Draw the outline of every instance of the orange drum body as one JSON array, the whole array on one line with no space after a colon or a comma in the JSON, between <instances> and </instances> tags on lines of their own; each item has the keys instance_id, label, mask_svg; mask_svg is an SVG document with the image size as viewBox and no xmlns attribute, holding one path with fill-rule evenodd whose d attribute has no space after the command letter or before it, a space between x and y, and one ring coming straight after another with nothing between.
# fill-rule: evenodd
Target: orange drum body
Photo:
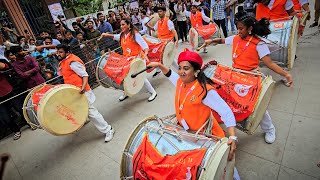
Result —
<instances>
[{"instance_id":1,"label":"orange drum body","mask_svg":"<svg viewBox=\"0 0 320 180\"><path fill-rule=\"evenodd\" d=\"M34 88L27 96L24 102L23 109L23 113L25 118L30 125L37 127L42 128L51 134L58 136L70 134L80 129L84 124L88 116L88 111L89 107L88 103L87 98L84 94L79 93L80 89L74 86L66 84L60 85L41 85Z\"/></svg>"},{"instance_id":2,"label":"orange drum body","mask_svg":"<svg viewBox=\"0 0 320 180\"><path fill-rule=\"evenodd\" d=\"M170 67L172 64L176 53L176 49L174 47L174 43L171 41L161 41L161 40L151 36L145 35L143 37L147 43L149 47L148 58L150 62L160 62L166 66L166 67Z\"/></svg>"},{"instance_id":3,"label":"orange drum body","mask_svg":"<svg viewBox=\"0 0 320 180\"><path fill-rule=\"evenodd\" d=\"M205 40L210 39L217 38L221 37L219 27L214 23L215 24L211 24L198 27L194 28L191 28L189 32L190 44L191 42L192 49L195 49L201 46L205 41Z\"/></svg>"}]
</instances>

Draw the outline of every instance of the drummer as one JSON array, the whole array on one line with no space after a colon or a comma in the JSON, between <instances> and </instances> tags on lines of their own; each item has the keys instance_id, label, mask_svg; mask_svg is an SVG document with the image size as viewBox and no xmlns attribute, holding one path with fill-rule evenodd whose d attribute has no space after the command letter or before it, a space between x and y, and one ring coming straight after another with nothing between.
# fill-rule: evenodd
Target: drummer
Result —
<instances>
[{"instance_id":1,"label":"drummer","mask_svg":"<svg viewBox=\"0 0 320 180\"><path fill-rule=\"evenodd\" d=\"M114 130L111 125L108 124L103 117L93 105L95 100L95 96L88 83L88 74L86 71L85 66L82 60L78 57L70 52L69 46L64 45L60 43L57 47L57 58L59 62L59 73L61 73L65 83L68 84L74 85L80 88L80 94L85 93L89 103L89 118L100 132L106 134L105 138L105 142L108 142L112 140L114 134Z\"/></svg>"},{"instance_id":2,"label":"drummer","mask_svg":"<svg viewBox=\"0 0 320 180\"><path fill-rule=\"evenodd\" d=\"M270 57L270 51L266 43L265 43L257 36L266 36L270 33L269 24L268 20L264 19L264 18L258 21L254 18L250 16L244 16L237 21L238 35L231 36L227 38L219 38L206 40L205 43L208 45L212 43L233 45L232 55L233 61L233 68L241 69L246 71L259 70L259 60L261 59L267 67L285 78L287 82L287 86L292 86L293 82L292 76L288 72L284 70L272 61ZM274 142L276 137L274 124L267 110L260 124L261 128L265 133L265 141L270 144Z\"/></svg>"},{"instance_id":3,"label":"drummer","mask_svg":"<svg viewBox=\"0 0 320 180\"><path fill-rule=\"evenodd\" d=\"M122 19L120 25L121 23L121 30L122 30L120 34L114 34L104 33L100 36L103 37L111 37L115 40L119 41L123 51L123 55L126 56L140 56L138 55L147 56L148 54L149 48L147 44L143 38L142 37L138 30L132 23L129 19ZM144 84L147 89L151 95L148 99L149 102L153 101L157 96L157 94L155 90L151 84L148 79L144 79ZM119 101L123 101L129 97L124 93L119 99ZM141 54L142 51L145 54Z\"/></svg>"},{"instance_id":4,"label":"drummer","mask_svg":"<svg viewBox=\"0 0 320 180\"><path fill-rule=\"evenodd\" d=\"M154 26L155 27L152 27L148 24L145 25L151 30L154 31L158 31L158 37L160 40L167 41L175 40L175 46L177 49L178 45L178 36L173 23L167 16L166 18L166 8L162 6L160 7L158 7L158 14L160 18L160 20L158 20ZM157 67L156 73L152 76L155 77L161 72ZM178 68L178 66L176 62L174 61L173 65L177 68Z\"/></svg>"},{"instance_id":5,"label":"drummer","mask_svg":"<svg viewBox=\"0 0 320 180\"><path fill-rule=\"evenodd\" d=\"M215 23L212 20L203 13L199 11L198 12L197 6L193 5L191 7L191 12L185 10L184 13L187 17L189 17L191 21L191 25L193 28L197 28L198 27L203 26L203 21L207 22L208 23ZM206 48L204 48L203 52L206 53L208 52Z\"/></svg>"},{"instance_id":6,"label":"drummer","mask_svg":"<svg viewBox=\"0 0 320 180\"><path fill-rule=\"evenodd\" d=\"M294 4L293 4L292 0L256 0L255 2L257 3L256 12L256 19L259 20L263 18L266 18L270 20L285 18L289 18L290 15L296 15L296 13L293 8Z\"/></svg>"}]
</instances>

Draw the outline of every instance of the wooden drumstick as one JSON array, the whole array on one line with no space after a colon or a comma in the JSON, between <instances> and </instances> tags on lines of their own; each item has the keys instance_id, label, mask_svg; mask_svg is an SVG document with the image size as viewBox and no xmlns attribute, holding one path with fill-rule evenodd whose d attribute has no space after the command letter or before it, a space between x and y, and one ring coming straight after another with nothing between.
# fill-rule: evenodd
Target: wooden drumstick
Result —
<instances>
[{"instance_id":1,"label":"wooden drumstick","mask_svg":"<svg viewBox=\"0 0 320 180\"><path fill-rule=\"evenodd\" d=\"M196 51L199 51L203 48L207 46L207 44L205 42L204 44L196 49Z\"/></svg>"},{"instance_id":2,"label":"wooden drumstick","mask_svg":"<svg viewBox=\"0 0 320 180\"><path fill-rule=\"evenodd\" d=\"M2 180L4 172L4 171L6 164L8 161L10 157L10 155L6 153L4 155L3 153L0 157L1 157L0 172L0 180Z\"/></svg>"},{"instance_id":3,"label":"wooden drumstick","mask_svg":"<svg viewBox=\"0 0 320 180\"><path fill-rule=\"evenodd\" d=\"M144 23L150 25L148 23L155 17L151 17L147 23Z\"/></svg>"},{"instance_id":4,"label":"wooden drumstick","mask_svg":"<svg viewBox=\"0 0 320 180\"><path fill-rule=\"evenodd\" d=\"M153 67L148 67L138 72L131 75L131 78L134 78L138 75L152 68Z\"/></svg>"}]
</instances>

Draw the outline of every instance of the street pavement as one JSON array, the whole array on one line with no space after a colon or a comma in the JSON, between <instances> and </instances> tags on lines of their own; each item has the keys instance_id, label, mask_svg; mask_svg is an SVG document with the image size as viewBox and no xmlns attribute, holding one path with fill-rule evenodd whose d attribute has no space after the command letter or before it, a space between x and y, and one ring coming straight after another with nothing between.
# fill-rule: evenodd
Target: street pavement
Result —
<instances>
[{"instance_id":1,"label":"street pavement","mask_svg":"<svg viewBox=\"0 0 320 180\"><path fill-rule=\"evenodd\" d=\"M99 87L94 90L97 97L95 105L104 117L114 128L116 132L113 141L104 144L104 136L90 122L77 132L71 135L59 137L53 136L42 130L31 131L30 129L24 129L20 140L14 141L9 137L0 141L0 153L9 152L12 156L6 168L4 179L9 180L52 180L84 180L88 179L103 180L117 180L120 176L120 167L122 151L133 129L146 117L152 115L163 117L174 113L174 99L175 89L166 77L162 74L154 79L149 74L149 79L158 93L158 97L152 102L146 102L149 95L146 89L142 89L139 94L122 102L117 101L122 92L116 90ZM320 168L316 166L320 159L320 97L320 60L320 36L317 28L310 29L307 27L304 35L299 41L297 52L297 59L291 72L294 78L294 87L288 88L278 81L282 78L263 68L264 73L271 74L277 82L272 99L268 108L277 130L277 138L274 144L265 144L264 135L259 127L254 134L250 136L238 130L239 141L237 145L236 164L241 178L245 180L313 180L320 179ZM200 53L206 62L215 59L224 64L231 64L231 51L230 47L220 45L208 47L208 54ZM179 53L186 47L190 47L190 44L180 44L178 49Z\"/></svg>"}]
</instances>

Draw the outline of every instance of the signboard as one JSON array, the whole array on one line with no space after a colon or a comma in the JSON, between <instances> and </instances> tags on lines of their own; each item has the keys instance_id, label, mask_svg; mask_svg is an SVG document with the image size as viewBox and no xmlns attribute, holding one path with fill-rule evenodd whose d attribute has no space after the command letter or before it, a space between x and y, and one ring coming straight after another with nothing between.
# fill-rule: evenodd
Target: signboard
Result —
<instances>
[{"instance_id":1,"label":"signboard","mask_svg":"<svg viewBox=\"0 0 320 180\"><path fill-rule=\"evenodd\" d=\"M48 8L54 21L57 21L59 19L58 16L62 16L64 18L61 18L61 20L65 20L66 19L65 16L63 9L60 3L53 3L55 4L48 5Z\"/></svg>"}]
</instances>

